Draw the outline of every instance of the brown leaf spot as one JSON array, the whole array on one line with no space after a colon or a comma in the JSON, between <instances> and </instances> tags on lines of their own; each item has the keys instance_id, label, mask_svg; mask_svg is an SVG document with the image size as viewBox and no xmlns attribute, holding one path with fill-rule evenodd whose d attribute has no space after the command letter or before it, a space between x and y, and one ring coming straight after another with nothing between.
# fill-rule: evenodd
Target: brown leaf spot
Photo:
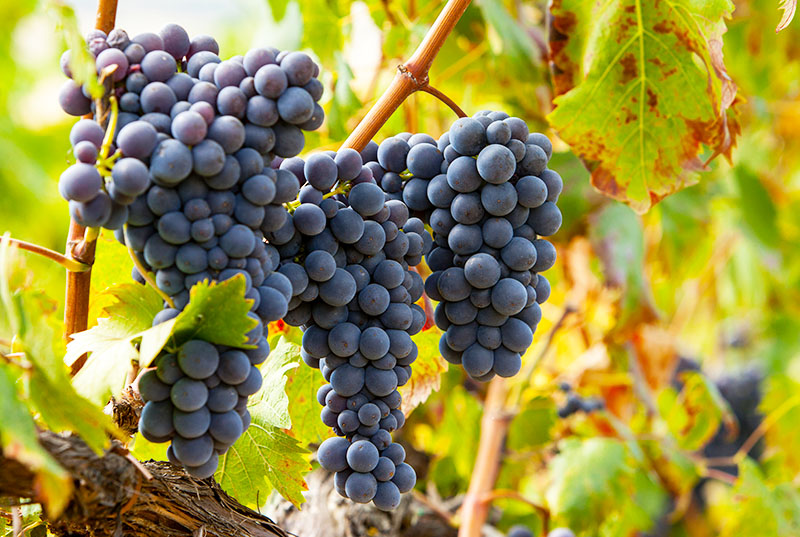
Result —
<instances>
[{"instance_id":1,"label":"brown leaf spot","mask_svg":"<svg viewBox=\"0 0 800 537\"><path fill-rule=\"evenodd\" d=\"M648 87L646 90L647 94L647 104L651 112L657 114L658 112L657 108L658 104L658 98L656 93L652 89Z\"/></svg>"},{"instance_id":2,"label":"brown leaf spot","mask_svg":"<svg viewBox=\"0 0 800 537\"><path fill-rule=\"evenodd\" d=\"M620 62L624 68L621 77L621 83L625 84L636 78L638 75L638 70L636 58L633 53L627 53L621 58Z\"/></svg>"}]
</instances>

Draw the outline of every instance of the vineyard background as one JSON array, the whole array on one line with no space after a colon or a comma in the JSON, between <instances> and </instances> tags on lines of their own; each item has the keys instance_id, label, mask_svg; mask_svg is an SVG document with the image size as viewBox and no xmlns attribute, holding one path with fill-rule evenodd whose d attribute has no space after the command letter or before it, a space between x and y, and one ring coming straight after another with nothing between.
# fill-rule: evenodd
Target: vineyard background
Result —
<instances>
[{"instance_id":1,"label":"vineyard background","mask_svg":"<svg viewBox=\"0 0 800 537\"><path fill-rule=\"evenodd\" d=\"M552 165L566 180L560 203L565 223L554 238L560 260L548 274L553 290L532 348L523 360L523 373L505 384L499 410L513 414L497 487L545 507L555 522L570 526L582 535L632 535L658 527L659 535L800 535L799 460L796 455L800 361L800 111L800 24L774 33L780 14L774 1L737 1L723 38L724 67L739 92L731 99L732 86L715 78L710 90L699 81L680 92L663 83L669 113L687 114L711 92L732 104L725 127L736 142L729 160L719 155L703 173L677 173L686 163L676 147L686 134L681 126L650 116L648 151L660 170L637 170L672 194L649 208L652 197L637 191L633 157L613 121L599 140L590 123L604 110L618 113L619 81L600 87L595 103L577 93L553 116L553 96L564 92L564 79L553 78L548 57L547 7L539 2L479 0L469 8L433 64L430 81L470 114L482 109L500 109L525 119L533 129L570 139L556 141ZM121 2L116 20L132 34L179 21L189 32L214 34L227 54L261 44L309 51L321 63L326 121L320 131L306 135L306 150L338 148L394 75L397 66L412 53L442 5L430 0L346 2L272 0L268 2ZM62 251L70 219L55 184L65 166L71 120L57 106L57 91L63 79L57 61L66 44L55 25L91 29L96 4L76 1L76 21L49 4L23 0L0 5L0 232ZM417 456L418 490L436 505L467 490L476 460L486 388L465 380L459 367L437 375L434 365L420 372L419 403L432 387L440 387L412 414L398 438ZM731 412L710 380L742 378L752 379L733 390L740 394L762 391L761 414L772 417L756 450L760 463L745 458L737 467L708 470L701 452L723 423L733 423ZM452 111L428 94L413 94L382 129L378 138L405 131L440 135L454 119ZM106 234L99 241L90 325L109 303L100 291L129 277L131 266L125 252ZM46 260L27 255L21 261L30 271L28 286L45 289L56 320L63 314L64 270ZM503 530L516 522L541 527L540 513L514 496L495 500L490 520ZM324 438L324 427L316 423L317 407L290 406L295 435L303 444ZM564 382L583 396L602 399L606 410L559 419L556 411L565 404ZM596 191L575 151L604 163L594 182L630 200L641 213ZM716 141L699 149L700 162L728 149L710 127L691 141ZM720 15L709 26L722 24L727 2L673 2ZM435 330L419 339L420 355L435 355ZM705 376L689 373L676 382L676 366L698 362ZM589 19L592 3L563 1L554 11L577 8ZM299 369L288 371L288 393L304 380ZM10 333L7 319L0 315L0 337ZM669 61L667 50L653 54Z\"/></svg>"}]
</instances>

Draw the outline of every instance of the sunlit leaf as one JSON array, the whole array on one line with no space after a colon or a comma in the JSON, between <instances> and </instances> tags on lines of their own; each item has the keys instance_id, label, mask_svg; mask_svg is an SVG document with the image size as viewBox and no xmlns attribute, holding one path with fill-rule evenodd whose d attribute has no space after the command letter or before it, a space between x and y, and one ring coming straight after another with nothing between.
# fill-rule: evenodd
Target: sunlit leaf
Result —
<instances>
[{"instance_id":1,"label":"sunlit leaf","mask_svg":"<svg viewBox=\"0 0 800 537\"><path fill-rule=\"evenodd\" d=\"M555 109L548 118L559 134L584 160L592 171L592 184L606 195L627 202L638 212L643 212L660 199L696 181L695 172L704 166L699 154L706 146L716 155L729 155L738 131L737 121L726 113L736 97L736 87L727 75L722 59L722 34L733 7L730 0L657 2L640 2L636 0L613 0L602 3L586 0L556 0L551 6L553 32L549 40L554 67Z\"/></svg>"},{"instance_id":2,"label":"sunlit leaf","mask_svg":"<svg viewBox=\"0 0 800 537\"><path fill-rule=\"evenodd\" d=\"M223 489L245 505L254 508L260 507L259 501L263 503L271 491L275 490L298 508L304 500L301 492L308 489L303 477L311 468L304 456L306 450L299 446L296 440L283 431L259 420L253 415L253 422L240 438L220 459L216 477Z\"/></svg>"},{"instance_id":3,"label":"sunlit leaf","mask_svg":"<svg viewBox=\"0 0 800 537\"><path fill-rule=\"evenodd\" d=\"M447 362L442 358L438 348L439 340L442 334L438 329L431 329L419 333L412 337L418 349L418 358L412 365L412 374L407 384L398 389L403 398L402 407L403 412L408 415L419 405L425 402L433 391L439 390L441 383L441 374L447 370Z\"/></svg>"}]
</instances>

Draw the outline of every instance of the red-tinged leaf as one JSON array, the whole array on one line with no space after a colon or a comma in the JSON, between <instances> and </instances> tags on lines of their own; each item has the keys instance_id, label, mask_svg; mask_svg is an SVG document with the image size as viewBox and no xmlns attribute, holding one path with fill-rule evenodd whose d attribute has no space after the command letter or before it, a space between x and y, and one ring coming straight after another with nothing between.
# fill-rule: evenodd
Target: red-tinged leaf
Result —
<instances>
[{"instance_id":1,"label":"red-tinged leaf","mask_svg":"<svg viewBox=\"0 0 800 537\"><path fill-rule=\"evenodd\" d=\"M727 75L722 59L722 36L726 29L724 19L729 16L734 6L727 0L700 2L693 0L641 2L637 0L613 0L601 3L588 0L557 0L551 5L552 27L550 47L557 108L548 116L553 126L592 171L592 184L604 194L627 203L638 212L644 212L661 199L697 181L696 172L706 168L698 155L707 147L715 158L719 154L729 157L739 131L735 116L728 113L736 98L736 87Z\"/></svg>"},{"instance_id":2,"label":"red-tinged leaf","mask_svg":"<svg viewBox=\"0 0 800 537\"><path fill-rule=\"evenodd\" d=\"M779 9L784 11L781 20L776 28L776 33L784 29L790 24L793 19L796 10L797 0L781 0L779 5Z\"/></svg>"}]
</instances>

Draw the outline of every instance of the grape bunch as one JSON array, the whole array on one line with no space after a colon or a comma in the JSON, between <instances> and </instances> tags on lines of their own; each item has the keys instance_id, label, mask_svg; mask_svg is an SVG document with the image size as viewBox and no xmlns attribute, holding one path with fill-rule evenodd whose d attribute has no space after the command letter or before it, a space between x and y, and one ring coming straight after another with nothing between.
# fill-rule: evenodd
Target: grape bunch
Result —
<instances>
[{"instance_id":1,"label":"grape bunch","mask_svg":"<svg viewBox=\"0 0 800 537\"><path fill-rule=\"evenodd\" d=\"M440 342L441 355L451 363L461 364L471 377L483 381L499 376L508 377L519 372L522 355L532 343L533 332L541 318L540 306L550 295L549 281L539 273L554 265L556 252L552 244L541 237L554 234L561 225L561 214L556 204L563 182L557 173L546 167L553 148L544 134L530 133L524 121L501 112L481 112L472 118L461 118L437 141L426 135L398 135L382 142L375 153L377 164L367 164L381 176L381 185L396 192L409 207L427 219L434 234L434 246L425 258L432 273L425 281L426 296L439 302L434 312L434 321L445 333Z\"/></svg>"},{"instance_id":2,"label":"grape bunch","mask_svg":"<svg viewBox=\"0 0 800 537\"><path fill-rule=\"evenodd\" d=\"M251 417L247 409L247 399L262 387L262 375L256 366L266 361L269 351L266 339L260 338L257 348L245 350L222 347L197 339L185 342L174 354L161 354L156 361L156 368L147 370L139 379L139 393L146 402L140 418L139 432L151 442L172 442L166 453L173 464L184 466L189 474L199 478L208 478L216 471L219 455L225 453L249 426Z\"/></svg>"},{"instance_id":3,"label":"grape bunch","mask_svg":"<svg viewBox=\"0 0 800 537\"><path fill-rule=\"evenodd\" d=\"M237 276L244 279L255 327L244 336L253 349L238 350L195 339L157 357L154 368L144 371L137 385L145 403L140 423L141 435L154 442L172 441L168 451L171 462L184 465L190 474L203 478L214 474L218 459L251 423L246 399L261 388L262 378L257 366L265 361L269 352L265 325L282 317L272 300L280 254L263 236L281 228L290 217L284 204L295 199L300 189L293 174L276 168L282 158L298 154L304 146L303 130L317 129L325 116L317 103L322 94L317 65L305 54L264 48L253 49L243 56L220 61L218 44L209 36L190 38L180 26L168 25L159 34L145 33L130 39L124 31L93 32L86 38L111 105L110 127L117 123L105 155L99 155L105 134L98 122L84 118L74 126L71 137L77 162L61 176L61 192L69 200L72 217L82 225L114 229L117 240L129 247L138 262L132 277L143 284L149 279L167 298L164 309L155 316L153 325L175 318L189 301L191 287L202 281L224 281ZM63 86L60 101L64 110L73 115L97 113L96 103L71 79ZM69 75L69 51L61 58L65 74Z\"/></svg>"},{"instance_id":4,"label":"grape bunch","mask_svg":"<svg viewBox=\"0 0 800 537\"><path fill-rule=\"evenodd\" d=\"M283 160L279 171L291 172L302 186L291 216L281 228L265 236L281 255L281 266L273 277L283 282L283 297L274 296L274 303L280 302L285 323L304 328L301 356L308 365L320 369L327 382L318 392L322 421L339 436L325 441L317 452L321 466L335 473L335 486L340 494L362 504L371 501L380 509L392 510L400 503L400 495L413 487L417 476L406 462L403 447L392 442L391 433L405 422L398 388L409 380L418 349L410 337L423 329L427 315L417 303L424 293L423 277L410 268L420 263L433 243L421 220L409 217L408 209L400 200L388 200L357 151L346 149L336 153L316 153L304 161L298 158Z\"/></svg>"}]
</instances>

